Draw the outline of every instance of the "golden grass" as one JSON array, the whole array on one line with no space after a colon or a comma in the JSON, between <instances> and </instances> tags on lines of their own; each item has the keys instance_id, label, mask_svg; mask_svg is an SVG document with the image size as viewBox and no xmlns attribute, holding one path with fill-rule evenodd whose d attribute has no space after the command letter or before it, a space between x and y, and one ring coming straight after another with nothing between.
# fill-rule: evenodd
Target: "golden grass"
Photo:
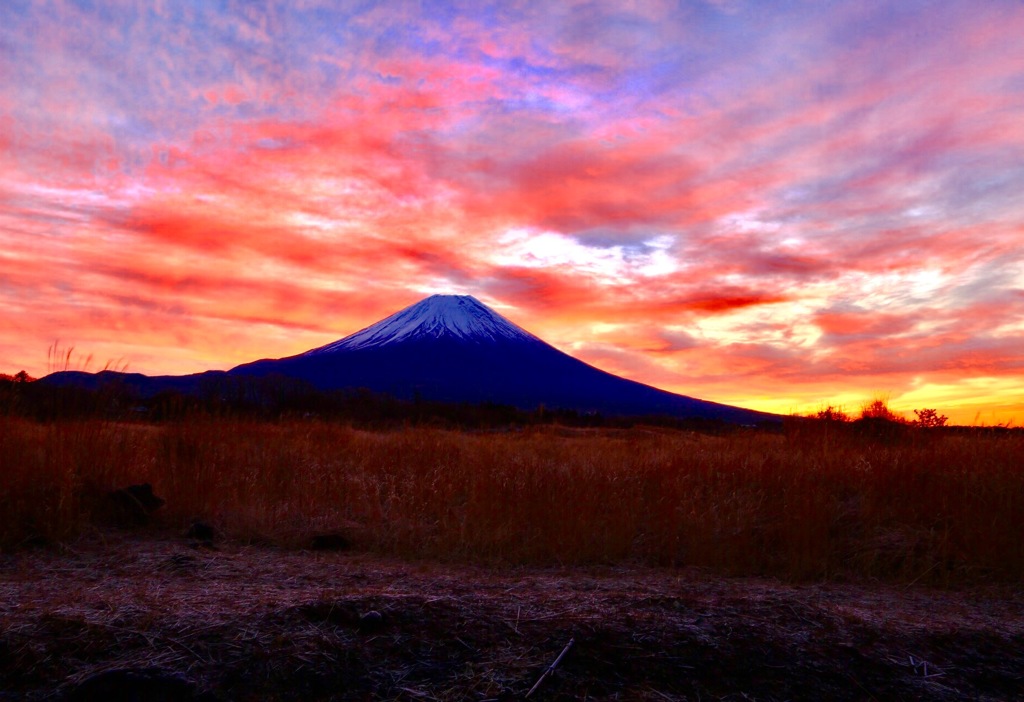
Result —
<instances>
[{"instance_id":1,"label":"golden grass","mask_svg":"<svg viewBox=\"0 0 1024 702\"><path fill-rule=\"evenodd\" d=\"M1024 574L1024 441L1019 437L951 436L896 445L835 440L826 436L788 436L754 433L715 437L665 430L573 430L545 427L505 433L470 433L424 428L372 432L324 422L257 422L225 419L154 425L90 421L40 424L14 418L0 421L0 546L12 547L29 539L61 542L87 528L98 501L107 490L147 481L168 504L159 512L162 524L183 530L194 517L210 521L230 537L301 546L315 533L342 529L362 548L378 552L455 560L512 563L631 563L702 566L730 574L768 574L797 579L868 577L939 583L1020 579Z\"/></svg>"}]
</instances>

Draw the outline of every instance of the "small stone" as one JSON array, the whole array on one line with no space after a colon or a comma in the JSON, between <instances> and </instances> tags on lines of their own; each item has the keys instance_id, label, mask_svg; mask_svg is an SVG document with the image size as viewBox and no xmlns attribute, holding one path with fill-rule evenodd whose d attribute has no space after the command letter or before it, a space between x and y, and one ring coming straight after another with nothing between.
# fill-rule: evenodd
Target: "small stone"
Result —
<instances>
[{"instance_id":1,"label":"small stone","mask_svg":"<svg viewBox=\"0 0 1024 702\"><path fill-rule=\"evenodd\" d=\"M201 521L194 521L186 534L186 537L203 541L212 541L218 535L214 527Z\"/></svg>"},{"instance_id":2,"label":"small stone","mask_svg":"<svg viewBox=\"0 0 1024 702\"><path fill-rule=\"evenodd\" d=\"M385 621L383 614L375 610L371 610L362 615L359 619L358 626L360 632L365 633L372 633L378 631L383 628Z\"/></svg>"}]
</instances>

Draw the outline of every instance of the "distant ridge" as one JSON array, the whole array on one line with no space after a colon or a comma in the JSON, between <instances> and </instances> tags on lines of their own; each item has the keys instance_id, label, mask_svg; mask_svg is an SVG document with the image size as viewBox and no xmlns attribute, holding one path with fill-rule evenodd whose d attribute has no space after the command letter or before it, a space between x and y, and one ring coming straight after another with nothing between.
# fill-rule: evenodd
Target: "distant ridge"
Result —
<instances>
[{"instance_id":1,"label":"distant ridge","mask_svg":"<svg viewBox=\"0 0 1024 702\"><path fill-rule=\"evenodd\" d=\"M188 376L147 376L106 372L94 375L82 373L58 373L43 379L49 383L93 387L117 380L146 396L165 390L196 392L203 383L215 382L219 378L260 378L277 375L300 380L322 391L363 388L401 398L467 403L487 402L530 409L540 406L613 416L664 415L688 419L708 419L744 424L780 421L778 416L675 394L602 371L560 351L502 316L469 295L432 295L336 342L285 359L265 359L238 366L226 372L212 372Z\"/></svg>"}]
</instances>

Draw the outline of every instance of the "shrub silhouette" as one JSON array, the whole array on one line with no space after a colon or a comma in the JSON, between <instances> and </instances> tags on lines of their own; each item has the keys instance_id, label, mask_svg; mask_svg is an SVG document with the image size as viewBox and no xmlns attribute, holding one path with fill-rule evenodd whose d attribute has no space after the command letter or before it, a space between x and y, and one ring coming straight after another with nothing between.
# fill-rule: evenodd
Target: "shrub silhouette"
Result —
<instances>
[{"instance_id":1,"label":"shrub silhouette","mask_svg":"<svg viewBox=\"0 0 1024 702\"><path fill-rule=\"evenodd\" d=\"M918 418L912 423L916 426L922 428L937 428L946 426L949 417L943 415L939 415L937 409L926 409L916 410L913 411Z\"/></svg>"},{"instance_id":2,"label":"shrub silhouette","mask_svg":"<svg viewBox=\"0 0 1024 702\"><path fill-rule=\"evenodd\" d=\"M910 438L909 426L904 418L891 410L885 399L878 398L867 404L862 408L860 417L852 423L852 429L854 434L858 439L885 444L896 444L904 442Z\"/></svg>"},{"instance_id":3,"label":"shrub silhouette","mask_svg":"<svg viewBox=\"0 0 1024 702\"><path fill-rule=\"evenodd\" d=\"M846 423L852 420L850 416L840 408L829 405L820 410L814 415L814 419L821 421L828 422Z\"/></svg>"},{"instance_id":4,"label":"shrub silhouette","mask_svg":"<svg viewBox=\"0 0 1024 702\"><path fill-rule=\"evenodd\" d=\"M860 419L880 419L900 424L905 423L905 419L890 409L886 400L879 397L862 407Z\"/></svg>"}]
</instances>

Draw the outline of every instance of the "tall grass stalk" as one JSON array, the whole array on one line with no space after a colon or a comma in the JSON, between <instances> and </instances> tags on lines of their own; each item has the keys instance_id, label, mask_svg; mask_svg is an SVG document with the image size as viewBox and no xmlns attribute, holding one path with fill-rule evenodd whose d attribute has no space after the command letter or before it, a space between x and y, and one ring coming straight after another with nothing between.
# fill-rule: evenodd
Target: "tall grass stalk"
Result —
<instances>
[{"instance_id":1,"label":"tall grass stalk","mask_svg":"<svg viewBox=\"0 0 1024 702\"><path fill-rule=\"evenodd\" d=\"M9 549L30 540L62 541L85 529L107 490L146 481L168 502L159 519L166 528L182 529L194 518L209 520L230 536L300 546L314 533L343 529L365 549L408 556L501 563L636 563L671 566L704 566L728 574L767 574L794 579L872 577L943 584L982 580L1019 580L1024 574L1024 441L1019 437L950 436L934 441L894 445L751 433L717 438L670 430L567 430L549 426L516 433L477 434L422 428L377 433L323 422L194 421L156 425L88 421L39 424L13 418L0 424L0 545Z\"/></svg>"}]
</instances>

